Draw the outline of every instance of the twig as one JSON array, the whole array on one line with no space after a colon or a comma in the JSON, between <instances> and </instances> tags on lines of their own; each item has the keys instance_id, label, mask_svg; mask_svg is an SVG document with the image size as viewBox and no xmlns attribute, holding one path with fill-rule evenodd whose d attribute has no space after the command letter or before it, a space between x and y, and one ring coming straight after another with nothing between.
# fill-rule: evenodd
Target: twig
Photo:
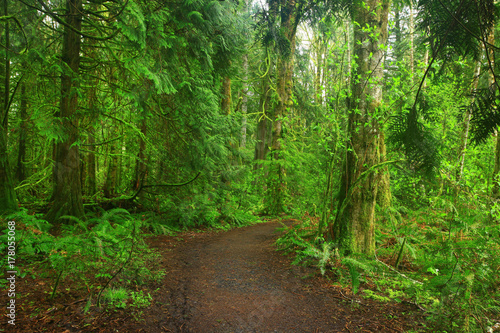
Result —
<instances>
[{"instance_id":1,"label":"twig","mask_svg":"<svg viewBox=\"0 0 500 333\"><path fill-rule=\"evenodd\" d=\"M409 280L415 284L423 285L423 283L419 281L418 281L406 276L405 274L401 273L389 265L378 259L377 255L375 254L376 261L382 264L388 268L392 271L396 272L399 275Z\"/></svg>"}]
</instances>

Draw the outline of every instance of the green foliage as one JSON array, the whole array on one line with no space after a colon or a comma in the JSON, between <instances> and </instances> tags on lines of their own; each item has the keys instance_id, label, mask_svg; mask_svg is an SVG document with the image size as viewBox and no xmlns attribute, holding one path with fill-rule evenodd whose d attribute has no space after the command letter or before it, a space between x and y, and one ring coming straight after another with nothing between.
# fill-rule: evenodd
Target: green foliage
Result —
<instances>
[{"instance_id":1,"label":"green foliage","mask_svg":"<svg viewBox=\"0 0 500 333\"><path fill-rule=\"evenodd\" d=\"M165 273L158 255L145 246L144 236L173 234L188 228L210 228L226 230L259 222L255 214L288 214L302 222L287 228L275 244L282 250L296 253L295 264L315 265L322 274L339 281L355 293L385 302L406 300L421 306L442 330L483 331L499 313L498 268L500 205L491 193L500 180L494 175L496 139L490 135L498 126L497 93L491 83L490 65L498 66L496 49L486 43L499 13L493 1L421 0L414 9L420 31L411 26L409 0L394 3L399 13L390 24L389 43L383 66L383 103L373 116L389 139L386 161L398 161L406 156L407 163L386 163L391 178L392 206L377 210L377 258L339 257L328 232L337 213L339 185L345 152L350 149L347 137L348 115L353 104L351 88L356 65L352 29L347 18L334 16L353 4L349 1L297 2L295 9L273 0L268 7L254 8L242 1L189 0L177 2L131 0L101 4L85 0L81 60L77 84L78 109L69 121L79 132L74 145L78 147L86 220L67 215L58 226L32 212L46 211L53 187L53 144L67 139L58 117L60 92L62 27L22 2L7 2L20 24L10 28L10 43L0 51L0 63L10 63L10 78L3 68L0 77L12 80L4 99L10 103L8 113L1 113L7 140L0 154L7 157L12 172L26 169L13 184L22 210L4 219L17 221L18 252L26 262L22 274L35 271L53 278L53 297L58 297L58 287L71 277L79 285L88 285L91 276L98 279L102 302L118 308L149 306L152 297L138 290L138 286L160 281ZM267 153L267 161L254 161L254 143L262 138L269 149L273 123L268 123L264 139L257 135L256 121L265 117L273 122L280 65L293 60L291 97L282 121L281 151ZM467 145L463 173L459 169L467 110L471 113L471 137L476 146ZM297 14L291 26L307 20L307 29L297 37L294 51L286 15ZM221 110L221 99L228 97L221 84L231 80L231 111ZM478 59L481 71L478 89L470 89ZM6 250L6 233L0 234L0 250ZM57 16L61 2L48 3ZM6 44L5 28L0 36ZM247 136L243 146L242 128Z\"/></svg>"},{"instance_id":2,"label":"green foliage","mask_svg":"<svg viewBox=\"0 0 500 333\"><path fill-rule=\"evenodd\" d=\"M390 134L387 140L397 149L403 149L409 163L409 167L418 171L421 170L428 174L436 171L439 166L440 157L438 151L439 147L438 142L429 129L424 126L422 122L418 120L418 112L415 110L409 110L408 112L398 115L394 115L389 128Z\"/></svg>"},{"instance_id":3,"label":"green foliage","mask_svg":"<svg viewBox=\"0 0 500 333\"><path fill-rule=\"evenodd\" d=\"M7 216L8 221L16 221L17 233L17 247L16 254L23 257L26 261L23 269L29 271L36 267L37 274L55 276L55 282L52 295L57 296L57 288L65 279L70 278L78 284L87 284L89 279L92 275L103 282L102 288L112 282L122 286L116 289L112 288L102 296L116 307L125 307L123 290L132 284L141 285L152 282L159 282L165 273L158 260L159 255L145 246L143 230L151 229L152 222L148 223L130 214L126 209L115 209L106 212L101 216L92 217L85 222L72 217L68 220L73 223L61 225L61 235L56 237L50 234L50 224L36 216L27 214L25 209L13 215ZM149 296L137 294L133 301L139 307L144 305ZM1 246L6 246L6 233L0 236L4 241Z\"/></svg>"},{"instance_id":4,"label":"green foliage","mask_svg":"<svg viewBox=\"0 0 500 333\"><path fill-rule=\"evenodd\" d=\"M462 106L462 110L465 112L470 112L472 116L471 119L471 127L472 141L477 144L485 143L489 135L495 132L500 122L500 116L498 109L496 95L497 86L492 86L488 88L476 90L473 94L474 99L473 102L468 105Z\"/></svg>"},{"instance_id":5,"label":"green foliage","mask_svg":"<svg viewBox=\"0 0 500 333\"><path fill-rule=\"evenodd\" d=\"M131 291L131 296L133 301L131 305L132 306L138 308L142 308L149 307L151 303L152 297L149 293L145 296L142 290L141 290L137 292Z\"/></svg>"},{"instance_id":6,"label":"green foliage","mask_svg":"<svg viewBox=\"0 0 500 333\"><path fill-rule=\"evenodd\" d=\"M108 288L103 294L103 298L104 300L109 306L123 309L126 308L127 304L126 302L129 297L129 293L126 289L122 288Z\"/></svg>"},{"instance_id":7,"label":"green foliage","mask_svg":"<svg viewBox=\"0 0 500 333\"><path fill-rule=\"evenodd\" d=\"M498 288L500 281L497 273L500 268L500 260L496 254L500 248L500 229L498 225L484 225L488 218L481 205L472 206L467 193L460 192L458 199L453 197L429 197L432 207L423 207L414 211L402 207L398 209L391 207L380 214L377 238L378 249L376 258L369 258L354 256L340 258L331 244L316 236L316 225L306 220L291 227L282 228L286 232L276 243L279 249L296 254L294 264L302 263L316 266L322 274L333 274L339 282L350 285L353 295L362 290L364 297L386 302L411 302L428 311L428 318L437 329L446 330L450 327L461 327L471 331L490 325L500 311ZM401 254L399 269L395 269L397 258Z\"/></svg>"},{"instance_id":8,"label":"green foliage","mask_svg":"<svg viewBox=\"0 0 500 333\"><path fill-rule=\"evenodd\" d=\"M493 1L481 1L477 4L471 2L456 0L447 1L446 3L438 0L420 0L418 3L418 11L420 18L419 25L422 31L427 31L429 34L427 38L434 52L438 52L435 56L445 57L458 54L464 56L470 55L477 59L480 57L481 44L482 38L487 38L487 32L493 28L496 17L498 13L497 8Z\"/></svg>"}]
</instances>

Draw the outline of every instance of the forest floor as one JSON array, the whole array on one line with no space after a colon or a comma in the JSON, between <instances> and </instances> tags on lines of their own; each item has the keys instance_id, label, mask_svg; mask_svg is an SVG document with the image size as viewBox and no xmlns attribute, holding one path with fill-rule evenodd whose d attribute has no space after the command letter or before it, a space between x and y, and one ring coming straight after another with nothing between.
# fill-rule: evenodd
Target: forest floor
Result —
<instances>
[{"instance_id":1,"label":"forest floor","mask_svg":"<svg viewBox=\"0 0 500 333\"><path fill-rule=\"evenodd\" d=\"M162 282L150 287L153 299L149 308L133 309L91 310L88 314L83 313L86 295L84 289L80 293L64 294L52 302L47 301L48 282L27 277L18 283L19 293L29 297L19 298L15 330L11 325L6 326L6 317L2 320L0 331L33 332L196 332L204 333L215 332L417 332L424 331L422 311L410 303L379 302L350 293L349 289L343 289L330 278L321 276L314 267L291 266L292 257L276 251L274 243L278 235L274 230L282 225L275 220L264 223L231 230L227 232L187 232L172 236L157 236L147 239L150 245L162 254L162 265L167 273Z\"/></svg>"}]
</instances>

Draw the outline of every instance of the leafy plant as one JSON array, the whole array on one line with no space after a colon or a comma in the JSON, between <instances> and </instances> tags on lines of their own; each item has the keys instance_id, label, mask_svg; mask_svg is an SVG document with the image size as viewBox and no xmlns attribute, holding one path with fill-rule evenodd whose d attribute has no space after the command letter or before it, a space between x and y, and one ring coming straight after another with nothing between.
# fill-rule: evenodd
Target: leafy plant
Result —
<instances>
[{"instance_id":1,"label":"leafy plant","mask_svg":"<svg viewBox=\"0 0 500 333\"><path fill-rule=\"evenodd\" d=\"M127 300L130 298L129 293L126 289L122 288L108 288L106 292L104 293L103 294L103 298L106 303L110 305L109 306L123 309L126 308L127 304Z\"/></svg>"}]
</instances>

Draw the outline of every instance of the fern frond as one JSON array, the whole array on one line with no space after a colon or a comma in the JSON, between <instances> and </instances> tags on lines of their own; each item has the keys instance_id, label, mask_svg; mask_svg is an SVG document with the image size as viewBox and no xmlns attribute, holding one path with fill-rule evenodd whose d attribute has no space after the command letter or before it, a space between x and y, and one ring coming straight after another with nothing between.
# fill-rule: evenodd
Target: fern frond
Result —
<instances>
[{"instance_id":1,"label":"fern frond","mask_svg":"<svg viewBox=\"0 0 500 333\"><path fill-rule=\"evenodd\" d=\"M87 226L86 226L84 221L79 218L78 218L74 216L64 215L65 216L61 216L60 219L65 219L71 221L76 222L76 223L82 230L87 231L88 231Z\"/></svg>"},{"instance_id":2,"label":"fern frond","mask_svg":"<svg viewBox=\"0 0 500 333\"><path fill-rule=\"evenodd\" d=\"M419 0L418 5L419 27L424 31L428 32L428 40L434 53L438 51L441 54L433 54L436 56L445 58L454 54L459 54L463 56L472 56L477 60L481 53L481 39L488 35L494 24L497 14L497 9L493 0L470 1L456 0Z\"/></svg>"},{"instance_id":3,"label":"fern frond","mask_svg":"<svg viewBox=\"0 0 500 333\"><path fill-rule=\"evenodd\" d=\"M388 142L394 145L396 149L402 150L406 156L410 164L411 168L417 171L423 171L428 174L432 174L439 166L440 162L440 156L438 152L438 142L427 128L418 119L418 114L417 110L408 110L408 112L396 115L392 117L392 121L389 126L389 131Z\"/></svg>"},{"instance_id":4,"label":"fern frond","mask_svg":"<svg viewBox=\"0 0 500 333\"><path fill-rule=\"evenodd\" d=\"M469 111L471 114L470 126L471 136L471 140L477 145L485 142L490 135L495 131L500 124L500 114L498 107L496 96L496 86L492 85L491 87L483 89L477 89L473 94L474 100L471 104L460 107L464 112Z\"/></svg>"}]
</instances>

